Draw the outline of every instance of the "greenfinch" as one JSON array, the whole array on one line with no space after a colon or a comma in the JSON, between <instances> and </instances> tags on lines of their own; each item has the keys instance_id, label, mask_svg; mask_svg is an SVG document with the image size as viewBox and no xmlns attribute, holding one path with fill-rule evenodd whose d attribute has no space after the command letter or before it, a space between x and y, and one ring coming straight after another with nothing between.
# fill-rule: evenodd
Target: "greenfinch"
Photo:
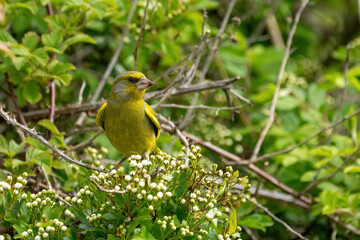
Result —
<instances>
[{"instance_id":1,"label":"greenfinch","mask_svg":"<svg viewBox=\"0 0 360 240\"><path fill-rule=\"evenodd\" d=\"M140 155L148 159L150 153L157 149L156 142L160 134L160 124L155 113L147 103L143 99L144 94L146 89L154 84L142 73L134 71L130 71L119 75L114 82L107 101L99 110L96 117L96 123L101 126L110 141L115 148L126 157L133 155Z\"/></svg>"}]
</instances>

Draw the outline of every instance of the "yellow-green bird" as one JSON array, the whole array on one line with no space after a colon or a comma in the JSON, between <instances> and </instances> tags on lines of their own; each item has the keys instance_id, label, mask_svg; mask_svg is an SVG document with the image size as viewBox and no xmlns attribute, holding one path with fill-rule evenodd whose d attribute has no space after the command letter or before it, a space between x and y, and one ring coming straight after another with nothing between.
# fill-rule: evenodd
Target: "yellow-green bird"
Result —
<instances>
[{"instance_id":1,"label":"yellow-green bird","mask_svg":"<svg viewBox=\"0 0 360 240\"><path fill-rule=\"evenodd\" d=\"M157 149L156 142L160 134L160 125L155 113L147 103L143 99L144 94L146 89L154 84L142 73L134 71L130 71L119 75L115 80L113 85L107 102L102 105L97 114L96 119L96 123L102 127L113 146L126 157L133 155L140 155L148 159L150 153Z\"/></svg>"}]
</instances>

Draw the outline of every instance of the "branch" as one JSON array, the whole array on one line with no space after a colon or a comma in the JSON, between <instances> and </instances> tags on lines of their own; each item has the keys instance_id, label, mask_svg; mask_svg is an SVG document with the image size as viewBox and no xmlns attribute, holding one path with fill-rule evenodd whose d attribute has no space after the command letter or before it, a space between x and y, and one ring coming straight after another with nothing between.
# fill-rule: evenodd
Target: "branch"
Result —
<instances>
[{"instance_id":1,"label":"branch","mask_svg":"<svg viewBox=\"0 0 360 240\"><path fill-rule=\"evenodd\" d=\"M116 63L117 62L123 46L125 36L127 35L129 29L129 25L133 16L138 0L133 0L131 8L128 16L127 21L123 29L122 34L119 40L117 49L115 50L114 54L111 59L111 60L106 69L105 72L102 77L94 94L92 97L90 102L93 103L97 100L106 83L106 82L110 75ZM86 115L85 113L82 113L77 120L75 124L76 125L81 125L85 119Z\"/></svg>"},{"instance_id":2,"label":"branch","mask_svg":"<svg viewBox=\"0 0 360 240\"><path fill-rule=\"evenodd\" d=\"M46 173L44 168L41 165L40 168L44 176L46 182L49 189L54 191L56 196L57 196L60 201L64 203L67 207L71 207L71 204L69 203L65 200L57 193L56 193L51 184L48 177L47 173Z\"/></svg>"},{"instance_id":3,"label":"branch","mask_svg":"<svg viewBox=\"0 0 360 240\"><path fill-rule=\"evenodd\" d=\"M284 226L292 233L297 236L301 239L303 239L307 240L309 238L306 238L292 228L285 222L273 214L269 209L252 199L248 197L244 194L241 196L243 197L255 205L259 208L260 208L264 211L272 218L276 221L283 225Z\"/></svg>"},{"instance_id":4,"label":"branch","mask_svg":"<svg viewBox=\"0 0 360 240\"><path fill-rule=\"evenodd\" d=\"M147 0L145 10L142 24L138 38L137 42L136 43L135 49L133 53L134 57L134 70L136 71L138 66L137 65L138 58L137 60L138 54L138 50L141 39L145 28L146 23L146 19L149 5L150 0Z\"/></svg>"},{"instance_id":5,"label":"branch","mask_svg":"<svg viewBox=\"0 0 360 240\"><path fill-rule=\"evenodd\" d=\"M292 43L293 38L301 15L304 9L308 2L308 0L302 0L302 3L297 12L291 29L289 33L289 34L286 45L285 52L280 68L277 79L276 87L270 110L270 114L269 119L265 127L261 133L259 138L257 142L253 153L250 159L251 163L255 161L257 157L263 142L274 120L275 116L275 111L276 105L280 90L282 80L286 65L290 55L290 51Z\"/></svg>"},{"instance_id":6,"label":"branch","mask_svg":"<svg viewBox=\"0 0 360 240\"><path fill-rule=\"evenodd\" d=\"M26 132L31 136L37 139L38 140L43 144L49 148L54 152L58 154L62 158L69 163L78 165L88 169L97 171L102 172L108 172L107 170L95 167L76 160L67 155L56 147L52 145L43 137L37 132L36 131L25 126L17 122L16 119L12 119L3 109L3 107L0 103L0 114L8 124L13 126L17 129L19 129Z\"/></svg>"},{"instance_id":7,"label":"branch","mask_svg":"<svg viewBox=\"0 0 360 240\"><path fill-rule=\"evenodd\" d=\"M9 75L6 71L5 75L5 79L7 83L8 83L10 96L15 107L16 112L20 122L22 124L25 126L28 126L26 121L18 104L17 98L14 92L13 84L9 81Z\"/></svg>"},{"instance_id":8,"label":"branch","mask_svg":"<svg viewBox=\"0 0 360 240\"><path fill-rule=\"evenodd\" d=\"M341 124L347 120L351 118L360 114L360 110L359 110L354 113L346 116L341 120L335 123L334 124L324 128L322 130L311 136L299 143L289 148L275 152L271 153L265 154L257 158L255 161L259 161L275 156L290 152L302 145L303 145L311 140L316 137L320 135L328 130L337 126Z\"/></svg>"},{"instance_id":9,"label":"branch","mask_svg":"<svg viewBox=\"0 0 360 240\"><path fill-rule=\"evenodd\" d=\"M158 107L168 108L172 108L189 109L204 109L213 110L217 110L217 112L223 110L227 110L231 111L243 108L244 107L248 105L243 105L235 107L216 107L205 105L197 105L193 106L189 105L171 104L163 104Z\"/></svg>"},{"instance_id":10,"label":"branch","mask_svg":"<svg viewBox=\"0 0 360 240\"><path fill-rule=\"evenodd\" d=\"M229 79L213 81L205 83L200 84L196 84L185 86L183 86L173 89L170 96L174 96L186 94L191 93L198 91L210 90L212 89L225 87L235 82L241 78L235 77ZM55 110L56 115L70 114L75 114L81 112L96 111L107 101L103 100L104 101L100 101L80 104L74 104L63 107L57 108ZM23 113L24 119L36 119L41 118L47 116L48 110L37 110ZM145 94L144 99L145 101L155 99L161 98L165 94L162 89L157 91L151 92Z\"/></svg>"},{"instance_id":11,"label":"branch","mask_svg":"<svg viewBox=\"0 0 360 240\"><path fill-rule=\"evenodd\" d=\"M95 180L90 177L90 181L94 183L99 191L105 192L108 193L112 193L123 194L127 192L127 190L120 191L112 189L111 190L102 188Z\"/></svg>"}]
</instances>

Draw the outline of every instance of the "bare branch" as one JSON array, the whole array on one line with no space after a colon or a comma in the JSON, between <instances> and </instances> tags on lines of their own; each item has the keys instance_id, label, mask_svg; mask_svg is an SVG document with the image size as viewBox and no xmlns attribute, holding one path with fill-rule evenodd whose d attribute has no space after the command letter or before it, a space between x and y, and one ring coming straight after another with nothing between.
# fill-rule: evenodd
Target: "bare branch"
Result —
<instances>
[{"instance_id":1,"label":"bare branch","mask_svg":"<svg viewBox=\"0 0 360 240\"><path fill-rule=\"evenodd\" d=\"M91 170L102 172L108 172L107 170L95 167L76 160L67 155L56 147L52 145L43 137L37 132L36 131L25 126L17 122L16 119L12 119L3 109L3 107L0 103L0 114L8 124L13 126L16 128L26 132L31 136L35 138L41 142L43 144L59 155L62 158L68 162L72 164L75 164Z\"/></svg>"},{"instance_id":2,"label":"bare branch","mask_svg":"<svg viewBox=\"0 0 360 240\"><path fill-rule=\"evenodd\" d=\"M235 77L233 78L227 79L208 82L206 83L189 85L187 86L183 86L173 89L170 96L174 96L186 94L191 93L198 91L210 90L212 89L225 87L235 82L241 78ZM64 107L56 108L55 113L59 115L70 114L75 114L81 112L96 111L107 101L103 100L103 101L94 102L79 104L72 104ZM43 109L41 110L37 110L23 113L24 119L34 119L46 117L49 110ZM145 94L144 99L146 101L148 100L161 98L165 94L162 89L158 91L150 92Z\"/></svg>"},{"instance_id":3,"label":"bare branch","mask_svg":"<svg viewBox=\"0 0 360 240\"><path fill-rule=\"evenodd\" d=\"M57 196L59 200L69 207L72 205L65 200L57 193L56 192L53 188L49 180L47 173L46 173L44 168L41 165L40 168L47 184L49 189L54 191L56 196Z\"/></svg>"},{"instance_id":4,"label":"bare branch","mask_svg":"<svg viewBox=\"0 0 360 240\"><path fill-rule=\"evenodd\" d=\"M275 91L270 110L270 115L267 123L265 127L261 133L259 138L257 142L253 153L250 159L251 163L252 162L256 161L256 159L261 148L263 142L275 118L275 111L276 105L280 90L282 80L286 65L290 55L290 53L292 42L299 20L304 9L308 2L308 0L302 0L302 3L299 8L295 16L295 18L293 22L291 30L290 30L286 45L285 52L280 68L278 75L277 80Z\"/></svg>"},{"instance_id":5,"label":"bare branch","mask_svg":"<svg viewBox=\"0 0 360 240\"><path fill-rule=\"evenodd\" d=\"M309 239L303 236L292 228L285 222L272 213L270 210L256 201L248 197L244 194L241 196L243 197L264 211L274 220L278 222L284 226L292 233L297 236L301 239L304 239L306 240Z\"/></svg>"},{"instance_id":6,"label":"bare branch","mask_svg":"<svg viewBox=\"0 0 360 240\"><path fill-rule=\"evenodd\" d=\"M235 107L216 107L205 105L194 105L196 106L189 105L171 104L163 104L158 107L167 108L173 108L190 109L199 109L216 110L216 111L227 110L232 111L243 108L244 107L248 105L243 105Z\"/></svg>"},{"instance_id":7,"label":"bare branch","mask_svg":"<svg viewBox=\"0 0 360 240\"><path fill-rule=\"evenodd\" d=\"M139 46L143 33L145 29L146 21L147 14L150 0L147 0L146 4L145 9L143 20L139 35L138 34L138 39L136 43L135 49L133 53L134 57L134 70L137 70L138 66L137 67L138 58L137 60L138 54L137 55Z\"/></svg>"},{"instance_id":8,"label":"bare branch","mask_svg":"<svg viewBox=\"0 0 360 240\"><path fill-rule=\"evenodd\" d=\"M133 0L131 8L128 16L127 21L123 29L122 34L119 40L117 49L115 50L114 54L111 59L101 79L93 96L92 97L90 102L93 103L98 99L104 87L106 82L110 75L116 63L117 62L123 46L125 36L127 35L129 29L129 25L133 16L138 0ZM85 119L86 115L85 113L82 113L77 120L75 124L76 125L81 125Z\"/></svg>"}]
</instances>

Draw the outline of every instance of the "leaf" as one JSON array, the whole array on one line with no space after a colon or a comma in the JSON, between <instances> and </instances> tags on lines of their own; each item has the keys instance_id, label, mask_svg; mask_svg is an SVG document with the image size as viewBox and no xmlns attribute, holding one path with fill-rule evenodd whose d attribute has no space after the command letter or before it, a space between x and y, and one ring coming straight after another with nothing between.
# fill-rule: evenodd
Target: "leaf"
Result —
<instances>
[{"instance_id":1,"label":"leaf","mask_svg":"<svg viewBox=\"0 0 360 240\"><path fill-rule=\"evenodd\" d=\"M12 59L14 65L17 70L19 70L23 67L26 62L26 58L24 57L16 57Z\"/></svg>"},{"instance_id":2,"label":"leaf","mask_svg":"<svg viewBox=\"0 0 360 240\"><path fill-rule=\"evenodd\" d=\"M42 96L42 95L40 92L37 82L33 81L29 81L23 89L23 92L22 92L25 99L27 101L32 104L33 104L41 100Z\"/></svg>"},{"instance_id":3,"label":"leaf","mask_svg":"<svg viewBox=\"0 0 360 240\"><path fill-rule=\"evenodd\" d=\"M336 147L332 146L319 146L310 151L310 155L311 154L314 156L333 157L338 151L338 149Z\"/></svg>"},{"instance_id":4,"label":"leaf","mask_svg":"<svg viewBox=\"0 0 360 240\"><path fill-rule=\"evenodd\" d=\"M39 125L47 129L53 134L57 136L63 136L63 133L60 133L58 129L57 128L54 123L49 120L45 119L38 121L38 125Z\"/></svg>"},{"instance_id":5,"label":"leaf","mask_svg":"<svg viewBox=\"0 0 360 240\"><path fill-rule=\"evenodd\" d=\"M71 45L82 42L85 43L87 43L96 44L95 40L91 37L89 35L82 33L80 33L73 36L74 37L69 38L61 45L60 50L63 52Z\"/></svg>"},{"instance_id":6,"label":"leaf","mask_svg":"<svg viewBox=\"0 0 360 240\"><path fill-rule=\"evenodd\" d=\"M132 240L156 240L147 229L146 226L142 226L140 232L141 233L137 233L133 235Z\"/></svg>"},{"instance_id":7,"label":"leaf","mask_svg":"<svg viewBox=\"0 0 360 240\"><path fill-rule=\"evenodd\" d=\"M308 99L311 105L312 104L315 108L319 109L321 105L322 105L325 103L326 93L324 90L318 88L316 84L311 84L309 88L308 89Z\"/></svg>"},{"instance_id":8,"label":"leaf","mask_svg":"<svg viewBox=\"0 0 360 240\"><path fill-rule=\"evenodd\" d=\"M4 136L0 135L0 152L5 154L8 155L8 143Z\"/></svg>"},{"instance_id":9,"label":"leaf","mask_svg":"<svg viewBox=\"0 0 360 240\"><path fill-rule=\"evenodd\" d=\"M39 48L37 49L33 52L32 57L34 57L39 64L40 62L40 65L45 66L47 64L48 60L48 56L46 52L46 49L44 48Z\"/></svg>"},{"instance_id":10,"label":"leaf","mask_svg":"<svg viewBox=\"0 0 360 240\"><path fill-rule=\"evenodd\" d=\"M33 14L37 14L35 13L39 10L38 9L36 2L30 1L29 2L23 3L20 2L11 4L8 5L8 9L15 9L13 10L24 9L29 11Z\"/></svg>"},{"instance_id":11,"label":"leaf","mask_svg":"<svg viewBox=\"0 0 360 240\"><path fill-rule=\"evenodd\" d=\"M0 29L0 41L4 43L8 43L17 44L17 42L6 30L2 29Z\"/></svg>"},{"instance_id":12,"label":"leaf","mask_svg":"<svg viewBox=\"0 0 360 240\"><path fill-rule=\"evenodd\" d=\"M26 47L30 49L30 51L33 51L36 47L40 39L40 37L34 32L29 32L25 34L22 40L22 44Z\"/></svg>"},{"instance_id":13,"label":"leaf","mask_svg":"<svg viewBox=\"0 0 360 240\"><path fill-rule=\"evenodd\" d=\"M236 232L237 224L237 220L236 211L233 207L231 203L230 205L231 209L229 220L229 233L230 235Z\"/></svg>"},{"instance_id":14,"label":"leaf","mask_svg":"<svg viewBox=\"0 0 360 240\"><path fill-rule=\"evenodd\" d=\"M24 142L38 149L45 150L47 149L47 147L41 143L40 142L40 141L32 137L26 137L24 140Z\"/></svg>"},{"instance_id":15,"label":"leaf","mask_svg":"<svg viewBox=\"0 0 360 240\"><path fill-rule=\"evenodd\" d=\"M9 145L9 150L10 154L9 157L13 157L15 155L23 149L23 144L17 144L14 140L10 140Z\"/></svg>"},{"instance_id":16,"label":"leaf","mask_svg":"<svg viewBox=\"0 0 360 240\"><path fill-rule=\"evenodd\" d=\"M349 166L345 168L344 172L347 173L360 173L360 166Z\"/></svg>"},{"instance_id":17,"label":"leaf","mask_svg":"<svg viewBox=\"0 0 360 240\"><path fill-rule=\"evenodd\" d=\"M238 223L238 224L242 226L246 226L252 228L258 229L264 232L265 232L266 229L265 228L273 225L273 221L272 220L269 216L261 214L252 214L241 219Z\"/></svg>"},{"instance_id":18,"label":"leaf","mask_svg":"<svg viewBox=\"0 0 360 240\"><path fill-rule=\"evenodd\" d=\"M63 34L61 30L56 30L58 31L54 31L48 34L43 34L41 38L42 43L47 47L53 48L55 49L59 48L60 45L63 40Z\"/></svg>"}]
</instances>

